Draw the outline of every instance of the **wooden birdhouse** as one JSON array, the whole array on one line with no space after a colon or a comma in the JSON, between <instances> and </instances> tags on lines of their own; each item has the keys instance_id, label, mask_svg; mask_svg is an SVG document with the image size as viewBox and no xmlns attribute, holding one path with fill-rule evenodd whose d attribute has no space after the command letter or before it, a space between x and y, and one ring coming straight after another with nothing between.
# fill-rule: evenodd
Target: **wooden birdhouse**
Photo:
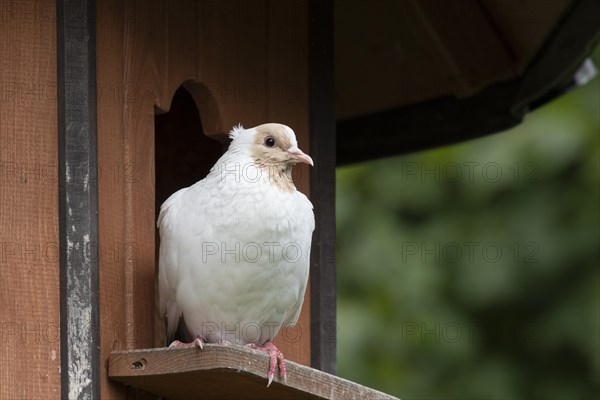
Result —
<instances>
[{"instance_id":1,"label":"wooden birdhouse","mask_svg":"<svg viewBox=\"0 0 600 400\"><path fill-rule=\"evenodd\" d=\"M335 165L350 163L453 142L504 129L519 122L530 107L566 88L597 35L598 3L574 0L552 0L550 6L529 2L521 10L515 1L452 2L418 1L378 2L334 1L153 0L0 0L0 346L0 398L129 398L144 392L166 398L389 398L385 394L336 377ZM289 359L287 383L277 380L266 388L267 356L234 346L207 345L205 349L165 349L164 321L157 311L157 209L171 193L202 178L228 145L227 132L238 122L251 127L268 121L293 126L301 146L315 159L315 168L297 167L294 178L298 189L308 195L315 207L316 228L313 240L309 287L297 327L282 330L275 342Z\"/></svg>"}]
</instances>

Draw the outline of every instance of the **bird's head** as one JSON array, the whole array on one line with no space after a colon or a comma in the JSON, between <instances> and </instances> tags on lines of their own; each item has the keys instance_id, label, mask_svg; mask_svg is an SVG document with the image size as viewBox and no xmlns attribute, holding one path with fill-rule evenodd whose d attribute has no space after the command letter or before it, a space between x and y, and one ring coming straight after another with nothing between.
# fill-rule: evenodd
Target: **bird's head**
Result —
<instances>
[{"instance_id":1,"label":"bird's head","mask_svg":"<svg viewBox=\"0 0 600 400\"><path fill-rule=\"evenodd\" d=\"M298 148L296 137L294 131L286 125L275 123L267 123L253 128L245 129L240 125L234 127L230 133L230 137L233 141L231 147L245 148L249 149L250 155L256 164L267 167L285 170L289 170L293 165L301 162L313 166L314 164L311 157Z\"/></svg>"}]
</instances>

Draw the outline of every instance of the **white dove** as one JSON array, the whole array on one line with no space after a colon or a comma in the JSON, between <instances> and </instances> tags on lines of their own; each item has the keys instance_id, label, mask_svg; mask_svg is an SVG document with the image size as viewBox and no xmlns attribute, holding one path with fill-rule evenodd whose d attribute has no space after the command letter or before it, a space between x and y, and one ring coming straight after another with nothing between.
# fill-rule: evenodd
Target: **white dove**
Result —
<instances>
[{"instance_id":1,"label":"white dove","mask_svg":"<svg viewBox=\"0 0 600 400\"><path fill-rule=\"evenodd\" d=\"M173 338L181 317L194 340L188 343L174 341L170 346L197 346L201 348L203 343L230 342L269 352L268 386L272 382L279 359L280 377L285 380L286 370L283 355L272 342L281 327L295 324L300 314L308 278L312 231L315 226L313 207L305 195L296 190L291 174L292 166L300 162L313 165L312 159L298 148L294 131L284 124L268 123L248 130L239 125L230 131L231 145L204 179L171 195L161 206L158 222L160 236L159 279L160 312L166 319L169 340Z\"/></svg>"}]
</instances>

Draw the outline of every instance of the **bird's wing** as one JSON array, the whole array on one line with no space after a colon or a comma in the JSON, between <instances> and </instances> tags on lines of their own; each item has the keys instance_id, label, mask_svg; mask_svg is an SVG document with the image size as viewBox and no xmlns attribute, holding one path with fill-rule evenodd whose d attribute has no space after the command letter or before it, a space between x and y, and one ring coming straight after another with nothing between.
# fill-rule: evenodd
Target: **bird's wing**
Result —
<instances>
[{"instance_id":1,"label":"bird's wing","mask_svg":"<svg viewBox=\"0 0 600 400\"><path fill-rule=\"evenodd\" d=\"M159 215L157 222L157 226L161 234L168 227L162 223L169 212L174 205L180 198L189 188L183 188L174 193L161 205Z\"/></svg>"},{"instance_id":2,"label":"bird's wing","mask_svg":"<svg viewBox=\"0 0 600 400\"><path fill-rule=\"evenodd\" d=\"M167 337L169 341L172 339L177 329L182 312L176 302L176 294L179 271L177 256L177 249L172 246L174 242L173 237L177 231L177 215L179 211L181 198L187 189L180 190L172 195L163 203L161 207L157 224L159 229L160 237L159 268L159 303L161 315L165 317L167 321Z\"/></svg>"},{"instance_id":3,"label":"bird's wing","mask_svg":"<svg viewBox=\"0 0 600 400\"><path fill-rule=\"evenodd\" d=\"M295 326L298 320L302 307L303 303L308 280L308 272L309 268L307 265L306 270L306 277L298 298L296 302L290 309L282 325L283 327L288 326Z\"/></svg>"},{"instance_id":4,"label":"bird's wing","mask_svg":"<svg viewBox=\"0 0 600 400\"><path fill-rule=\"evenodd\" d=\"M303 217L300 224L304 229L304 233L305 241L302 247L307 250L300 261L300 269L304 271L303 282L299 296L295 304L290 309L284 321L283 326L293 326L297 323L302 307L308 280L310 265L311 240L315 225L315 221L312 203L308 199L304 194L298 192L299 200L302 205L304 210L301 214Z\"/></svg>"}]
</instances>

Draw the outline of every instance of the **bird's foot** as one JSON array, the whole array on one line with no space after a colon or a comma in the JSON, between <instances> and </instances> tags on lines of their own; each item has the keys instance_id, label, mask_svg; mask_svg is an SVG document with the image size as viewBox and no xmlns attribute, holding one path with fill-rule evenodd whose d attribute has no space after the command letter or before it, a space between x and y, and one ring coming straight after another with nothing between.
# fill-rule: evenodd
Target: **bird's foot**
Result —
<instances>
[{"instance_id":1,"label":"bird's foot","mask_svg":"<svg viewBox=\"0 0 600 400\"><path fill-rule=\"evenodd\" d=\"M269 387L272 382L274 378L277 367L279 365L279 371L281 379L284 381L286 380L286 367L285 360L283 354L271 341L267 341L261 347L253 343L246 345L253 349L263 351L268 353L270 358L270 362L268 376L268 382L267 387Z\"/></svg>"},{"instance_id":2,"label":"bird's foot","mask_svg":"<svg viewBox=\"0 0 600 400\"><path fill-rule=\"evenodd\" d=\"M171 348L178 348L197 347L203 349L204 342L205 343L206 343L205 339L200 336L197 336L193 341L189 342L182 342L178 340L173 341L168 347Z\"/></svg>"}]
</instances>

